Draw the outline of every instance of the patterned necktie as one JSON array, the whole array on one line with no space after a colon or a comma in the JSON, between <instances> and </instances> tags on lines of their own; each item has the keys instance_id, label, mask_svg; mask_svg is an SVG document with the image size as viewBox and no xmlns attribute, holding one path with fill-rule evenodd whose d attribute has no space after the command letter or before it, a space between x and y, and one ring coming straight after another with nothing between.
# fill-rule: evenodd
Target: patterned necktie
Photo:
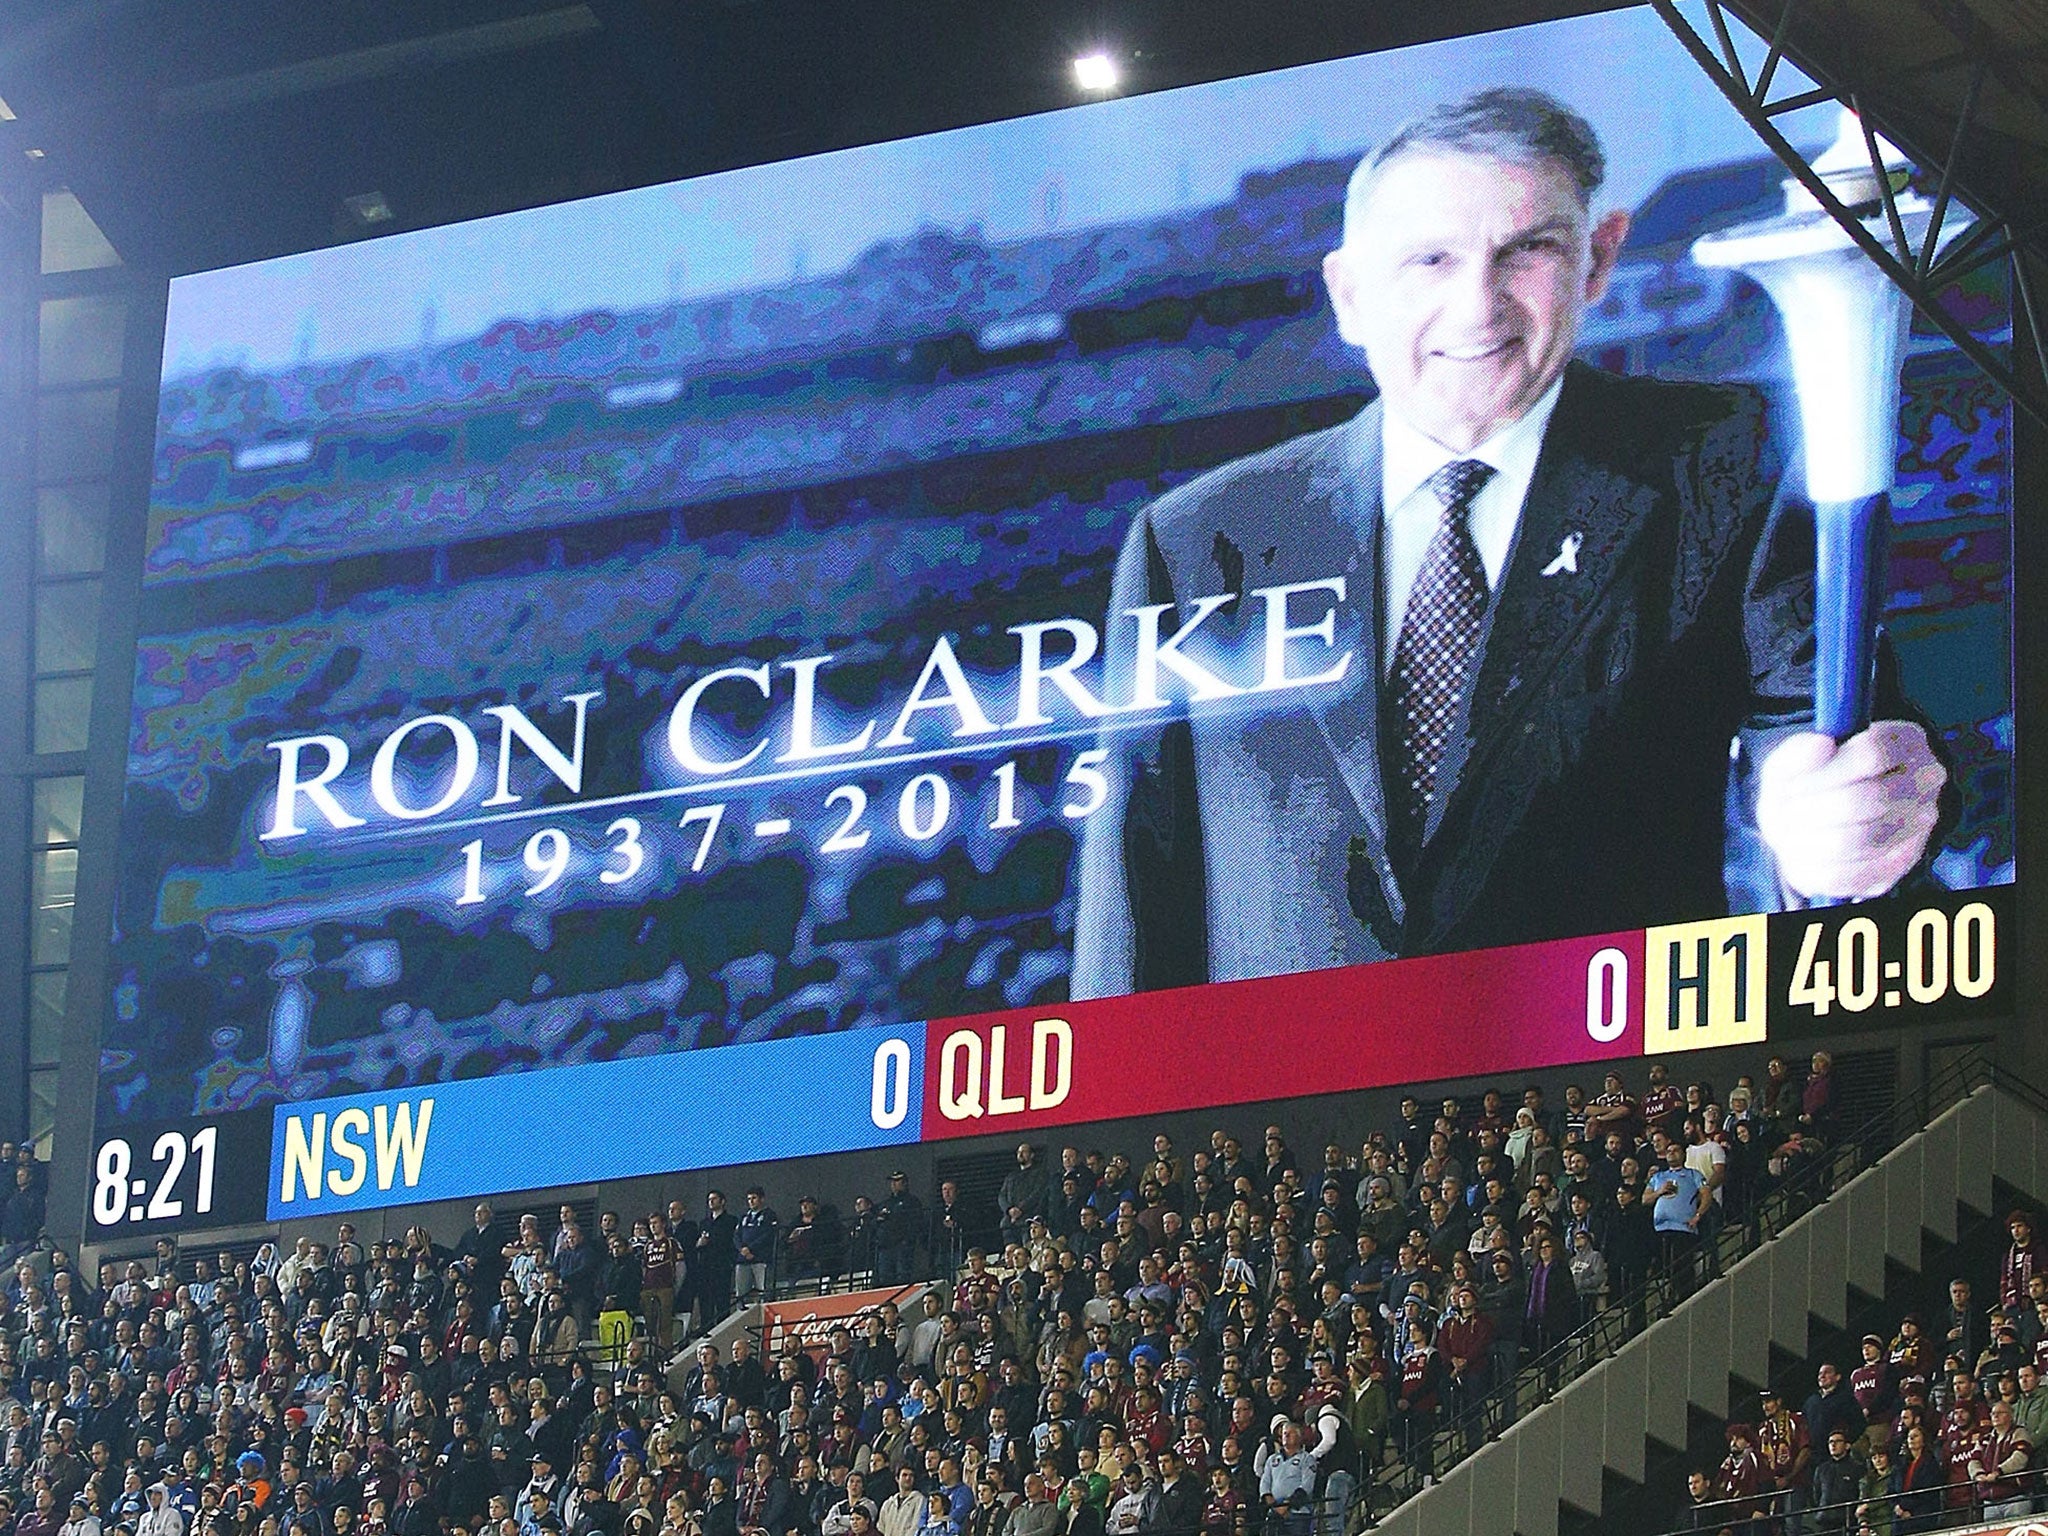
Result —
<instances>
[{"instance_id":1,"label":"patterned necktie","mask_svg":"<svg viewBox=\"0 0 2048 1536\"><path fill-rule=\"evenodd\" d=\"M1441 766L1467 685L1470 667L1480 641L1489 592L1485 570L1467 523L1472 502L1494 473L1493 467L1475 459L1449 462L1426 483L1443 504L1443 515L1432 537L1410 593L1397 640L1389 681L1395 756L1388 764L1390 829L1405 850L1419 847Z\"/></svg>"}]
</instances>

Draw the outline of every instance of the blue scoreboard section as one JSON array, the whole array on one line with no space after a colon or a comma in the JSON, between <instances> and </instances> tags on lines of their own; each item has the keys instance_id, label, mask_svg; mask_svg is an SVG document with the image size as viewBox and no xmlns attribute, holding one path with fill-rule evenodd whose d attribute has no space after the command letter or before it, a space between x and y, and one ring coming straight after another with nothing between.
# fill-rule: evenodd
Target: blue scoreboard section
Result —
<instances>
[{"instance_id":1,"label":"blue scoreboard section","mask_svg":"<svg viewBox=\"0 0 2048 1536\"><path fill-rule=\"evenodd\" d=\"M714 1167L918 1141L925 1027L920 1023L449 1083L276 1109L270 1151L269 1219L465 1197L480 1191L553 1187L635 1176L657 1169Z\"/></svg>"}]
</instances>

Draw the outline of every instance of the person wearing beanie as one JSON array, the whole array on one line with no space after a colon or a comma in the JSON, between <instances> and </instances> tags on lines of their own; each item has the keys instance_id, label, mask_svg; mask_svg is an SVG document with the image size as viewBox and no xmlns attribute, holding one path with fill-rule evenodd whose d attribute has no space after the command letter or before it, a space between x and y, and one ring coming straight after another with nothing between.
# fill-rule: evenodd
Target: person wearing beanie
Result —
<instances>
[{"instance_id":1,"label":"person wearing beanie","mask_svg":"<svg viewBox=\"0 0 2048 1536\"><path fill-rule=\"evenodd\" d=\"M1426 1306L1420 1295L1411 1292L1403 1304L1405 1326L1395 1389L1393 1425L1404 1456L1428 1475L1431 1470L1431 1453L1444 1375L1440 1357L1434 1347Z\"/></svg>"},{"instance_id":2,"label":"person wearing beanie","mask_svg":"<svg viewBox=\"0 0 2048 1536\"><path fill-rule=\"evenodd\" d=\"M1872 1449L1887 1442L1891 1431L1891 1421L1899 1402L1884 1341L1877 1333L1864 1335L1860 1343L1861 1362L1849 1376L1850 1391L1866 1422L1868 1444Z\"/></svg>"}]
</instances>

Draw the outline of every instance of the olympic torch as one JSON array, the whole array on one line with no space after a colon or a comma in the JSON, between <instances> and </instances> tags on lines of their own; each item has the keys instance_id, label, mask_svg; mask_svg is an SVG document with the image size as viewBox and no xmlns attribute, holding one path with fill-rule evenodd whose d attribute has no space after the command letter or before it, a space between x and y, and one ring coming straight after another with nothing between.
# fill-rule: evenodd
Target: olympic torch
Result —
<instances>
[{"instance_id":1,"label":"olympic torch","mask_svg":"<svg viewBox=\"0 0 2048 1536\"><path fill-rule=\"evenodd\" d=\"M1804 440L1806 486L1815 514L1815 727L1841 742L1869 726L1879 617L1885 593L1889 495L1895 479L1901 360L1910 320L1910 301L1797 178L1787 178L1783 214L1703 237L1692 248L1698 265L1741 270L1763 287L1775 304L1785 329ZM1868 234L1911 251L1923 245L1936 210L1906 186L1907 166L1895 147L1865 132L1853 113L1842 112L1837 139L1811 167L1838 200L1861 219Z\"/></svg>"},{"instance_id":2,"label":"olympic torch","mask_svg":"<svg viewBox=\"0 0 2048 1536\"><path fill-rule=\"evenodd\" d=\"M1910 301L1797 179L1786 179L1783 214L1702 237L1692 249L1699 266L1737 269L1754 279L1774 301L1786 333L1804 440L1806 484L1816 517L1816 728L1842 741L1869 725L1878 618L1884 597L1890 492L1895 478L1901 359L1910 319ZM1812 168L1876 239L1889 242L1895 235L1881 201L1879 171L1895 192L1894 207L1907 249L1917 250L1925 238L1934 207L1905 186L1907 165L1896 149L1878 138L1875 158L1856 117L1844 110L1838 137Z\"/></svg>"}]
</instances>

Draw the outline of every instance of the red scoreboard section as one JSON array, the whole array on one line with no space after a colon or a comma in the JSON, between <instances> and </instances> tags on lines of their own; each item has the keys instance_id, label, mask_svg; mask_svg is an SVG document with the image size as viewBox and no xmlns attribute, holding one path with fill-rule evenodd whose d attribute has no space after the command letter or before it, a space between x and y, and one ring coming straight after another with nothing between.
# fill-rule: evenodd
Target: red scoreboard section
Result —
<instances>
[{"instance_id":1,"label":"red scoreboard section","mask_svg":"<svg viewBox=\"0 0 2048 1536\"><path fill-rule=\"evenodd\" d=\"M984 1134L1004 1123L1028 1128L1332 1092L1642 1054L1643 1016L1634 994L1645 971L1645 931L1639 931L1101 999L1057 1010L1028 1009L932 1022L926 1026L924 1140Z\"/></svg>"}]
</instances>

